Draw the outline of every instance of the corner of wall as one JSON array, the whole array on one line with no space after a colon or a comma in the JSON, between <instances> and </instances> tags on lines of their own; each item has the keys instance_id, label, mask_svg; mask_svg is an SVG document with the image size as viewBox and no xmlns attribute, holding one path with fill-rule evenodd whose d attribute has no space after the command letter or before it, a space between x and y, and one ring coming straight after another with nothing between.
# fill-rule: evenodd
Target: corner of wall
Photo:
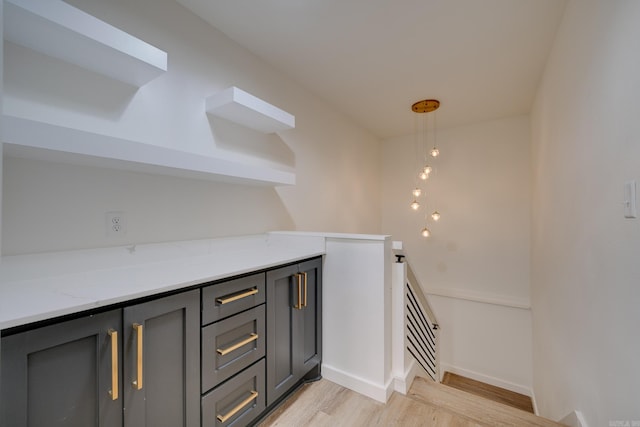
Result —
<instances>
[{"instance_id":1,"label":"corner of wall","mask_svg":"<svg viewBox=\"0 0 640 427\"><path fill-rule=\"evenodd\" d=\"M397 376L393 378L393 390L405 395L407 394L414 380L419 373L419 369L416 363L412 360L406 372L404 372L401 376Z\"/></svg>"},{"instance_id":2,"label":"corner of wall","mask_svg":"<svg viewBox=\"0 0 640 427\"><path fill-rule=\"evenodd\" d=\"M323 363L322 370L322 376L326 379L344 387L383 403L387 401L393 391L393 381L390 381L383 385L374 383Z\"/></svg>"},{"instance_id":3,"label":"corner of wall","mask_svg":"<svg viewBox=\"0 0 640 427\"><path fill-rule=\"evenodd\" d=\"M564 417L559 422L570 427L588 427L583 415L580 411L574 410Z\"/></svg>"}]
</instances>

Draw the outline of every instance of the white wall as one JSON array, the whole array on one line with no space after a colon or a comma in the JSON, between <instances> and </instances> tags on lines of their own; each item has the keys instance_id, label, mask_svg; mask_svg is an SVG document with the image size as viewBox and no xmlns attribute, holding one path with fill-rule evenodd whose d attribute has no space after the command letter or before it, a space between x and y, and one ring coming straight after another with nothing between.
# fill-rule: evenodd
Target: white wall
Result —
<instances>
[{"instance_id":1,"label":"white wall","mask_svg":"<svg viewBox=\"0 0 640 427\"><path fill-rule=\"evenodd\" d=\"M70 3L168 52L168 72L136 91L124 85L11 44L5 43L4 110L8 113L118 137L205 154L221 150L229 157L285 169L296 167L297 186L269 188L219 184L10 158L4 157L3 255L9 254L243 234L283 228L375 233L380 232L379 183L379 141L291 80L238 45L172 0L75 0ZM266 137L204 114L204 98L233 84L295 115L296 129ZM106 237L103 214L109 210L125 211L128 223L128 236L118 239Z\"/></svg>"},{"instance_id":2,"label":"white wall","mask_svg":"<svg viewBox=\"0 0 640 427\"><path fill-rule=\"evenodd\" d=\"M640 422L640 341L637 334L640 321L640 221L623 217L623 182L640 179L640 60L637 42L640 38L640 2L633 0L600 1L581 0L569 2L539 90L532 117L533 144L532 285L534 388L539 410L545 416L558 419L573 410L581 411L590 426L625 425Z\"/></svg>"},{"instance_id":3,"label":"white wall","mask_svg":"<svg viewBox=\"0 0 640 427\"><path fill-rule=\"evenodd\" d=\"M392 261L391 242L388 236L346 236L342 237L328 237L326 241L326 256L324 261L323 282L323 376L328 379L379 401L386 402L393 390L391 371L392 366L391 335L391 265Z\"/></svg>"},{"instance_id":4,"label":"white wall","mask_svg":"<svg viewBox=\"0 0 640 427\"><path fill-rule=\"evenodd\" d=\"M438 131L438 143L441 155L434 164L436 169L426 185L427 201L417 213L409 209L416 170L414 143L412 135L384 141L382 152L384 160L383 183L382 232L393 235L393 240L402 240L414 273L427 293L441 295L428 298L441 325L441 362L445 368L520 392L528 392L531 385L531 333L529 303L530 163L530 129L528 115ZM435 208L443 215L439 222L429 224L433 236L425 240L419 234L425 213L431 213ZM504 305L473 302L466 299L496 302Z\"/></svg>"},{"instance_id":5,"label":"white wall","mask_svg":"<svg viewBox=\"0 0 640 427\"><path fill-rule=\"evenodd\" d=\"M433 295L427 295L441 328L439 337L440 351L441 374L448 371L526 395L531 395L532 378L531 313L529 309L525 309Z\"/></svg>"}]
</instances>

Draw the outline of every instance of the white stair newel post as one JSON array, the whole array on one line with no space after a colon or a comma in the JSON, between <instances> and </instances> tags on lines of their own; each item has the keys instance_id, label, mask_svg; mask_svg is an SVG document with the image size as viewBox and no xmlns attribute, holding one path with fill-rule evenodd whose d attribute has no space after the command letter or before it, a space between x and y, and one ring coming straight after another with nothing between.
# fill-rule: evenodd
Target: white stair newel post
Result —
<instances>
[{"instance_id":1,"label":"white stair newel post","mask_svg":"<svg viewBox=\"0 0 640 427\"><path fill-rule=\"evenodd\" d=\"M406 361L405 326L405 295L404 288L407 281L407 271L405 262L394 262L392 272L392 366L393 376L396 382L396 390L401 391L403 387L401 386L405 381L405 377L407 369Z\"/></svg>"}]
</instances>

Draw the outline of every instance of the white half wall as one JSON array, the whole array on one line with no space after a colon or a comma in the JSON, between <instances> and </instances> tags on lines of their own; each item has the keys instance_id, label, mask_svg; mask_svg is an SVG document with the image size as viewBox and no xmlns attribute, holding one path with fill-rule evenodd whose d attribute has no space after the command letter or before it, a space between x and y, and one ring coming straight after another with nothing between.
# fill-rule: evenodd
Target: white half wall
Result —
<instances>
[{"instance_id":1,"label":"white half wall","mask_svg":"<svg viewBox=\"0 0 640 427\"><path fill-rule=\"evenodd\" d=\"M393 390L392 366L391 295L391 267L392 259L390 236L378 236L373 239L343 238L327 238L323 275L323 358L322 375L328 379L379 401L386 402Z\"/></svg>"},{"instance_id":2,"label":"white half wall","mask_svg":"<svg viewBox=\"0 0 640 427\"><path fill-rule=\"evenodd\" d=\"M640 181L640 56L637 49L640 36L640 2L633 0L600 1L594 0L569 1L540 86L532 115L533 145L532 299L534 388L538 409L543 416L558 420L573 411L581 412L589 426L640 425L640 340L637 335L640 322L640 220L624 218L623 185L628 180Z\"/></svg>"}]
</instances>

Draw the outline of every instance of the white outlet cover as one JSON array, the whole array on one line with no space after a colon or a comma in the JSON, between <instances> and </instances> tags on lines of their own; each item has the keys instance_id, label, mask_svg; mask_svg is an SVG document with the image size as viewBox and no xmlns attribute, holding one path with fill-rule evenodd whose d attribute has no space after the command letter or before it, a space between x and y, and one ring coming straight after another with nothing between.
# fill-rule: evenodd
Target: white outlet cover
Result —
<instances>
[{"instance_id":1,"label":"white outlet cover","mask_svg":"<svg viewBox=\"0 0 640 427\"><path fill-rule=\"evenodd\" d=\"M106 235L112 237L117 237L126 235L127 228L126 225L126 217L124 212L120 211L112 211L106 213L105 217Z\"/></svg>"}]
</instances>

